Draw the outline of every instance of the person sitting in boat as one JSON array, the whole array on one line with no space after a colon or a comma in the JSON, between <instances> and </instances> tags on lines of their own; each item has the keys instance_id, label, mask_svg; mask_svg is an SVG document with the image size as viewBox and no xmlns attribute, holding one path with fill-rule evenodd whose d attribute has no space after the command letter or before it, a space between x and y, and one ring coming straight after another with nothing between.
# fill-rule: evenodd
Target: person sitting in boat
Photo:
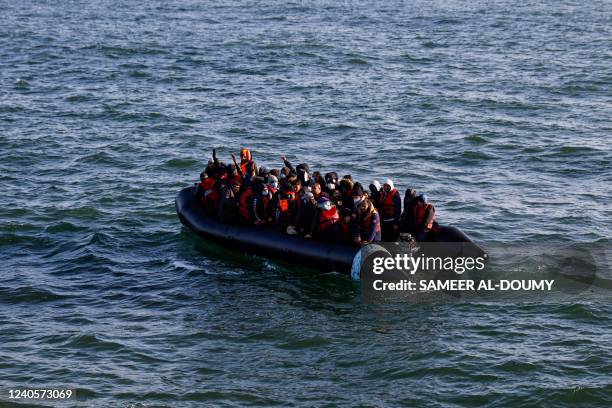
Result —
<instances>
[{"instance_id":1,"label":"person sitting in boat","mask_svg":"<svg viewBox=\"0 0 612 408\"><path fill-rule=\"evenodd\" d=\"M350 180L346 179L339 180L338 189L340 196L340 204L339 204L342 208L346 208L352 211L355 209L354 207L352 195L353 188L353 184Z\"/></svg>"},{"instance_id":2,"label":"person sitting in boat","mask_svg":"<svg viewBox=\"0 0 612 408\"><path fill-rule=\"evenodd\" d=\"M252 159L252 155L249 149L243 148L242 148L240 152L240 156L241 160L240 167L242 174L246 175L248 172L246 167L250 165L251 169L255 169L256 167L254 160Z\"/></svg>"},{"instance_id":3,"label":"person sitting in boat","mask_svg":"<svg viewBox=\"0 0 612 408\"><path fill-rule=\"evenodd\" d=\"M331 241L337 240L338 236L336 228L336 223L338 223L340 218L336 207L327 197L322 197L317 200L317 207L312 220L312 224L310 228L313 237L319 239ZM310 238L311 234L307 234L304 238Z\"/></svg>"},{"instance_id":4,"label":"person sitting in boat","mask_svg":"<svg viewBox=\"0 0 612 408\"><path fill-rule=\"evenodd\" d=\"M233 184L233 183L237 183L240 185L242 185L244 181L243 177L240 173L240 167L235 164L231 164L233 165L229 165L227 174L226 183Z\"/></svg>"},{"instance_id":5,"label":"person sitting in boat","mask_svg":"<svg viewBox=\"0 0 612 408\"><path fill-rule=\"evenodd\" d=\"M311 180L311 184L314 185L314 183L318 183L322 190L325 183L324 179L319 171L314 171L312 174Z\"/></svg>"},{"instance_id":6,"label":"person sitting in boat","mask_svg":"<svg viewBox=\"0 0 612 408\"><path fill-rule=\"evenodd\" d=\"M242 184L235 180L231 182L224 183L220 195L220 199L218 216L220 221L228 224L235 223L239 220L238 203L239 192Z\"/></svg>"},{"instance_id":7,"label":"person sitting in boat","mask_svg":"<svg viewBox=\"0 0 612 408\"><path fill-rule=\"evenodd\" d=\"M322 186L324 191L331 197L333 196L333 192L336 191L336 187L338 180L338 176L336 172L329 172L325 174L325 179L324 177L325 182Z\"/></svg>"},{"instance_id":8,"label":"person sitting in boat","mask_svg":"<svg viewBox=\"0 0 612 408\"><path fill-rule=\"evenodd\" d=\"M369 196L373 204L378 211L380 208L380 198L382 187L379 181L378 180L374 180L369 186L370 193Z\"/></svg>"},{"instance_id":9,"label":"person sitting in boat","mask_svg":"<svg viewBox=\"0 0 612 408\"><path fill-rule=\"evenodd\" d=\"M315 182L312 184L311 191L312 193L317 201L322 198L329 198L328 194L322 190L321 184L319 182Z\"/></svg>"},{"instance_id":10,"label":"person sitting in boat","mask_svg":"<svg viewBox=\"0 0 612 408\"><path fill-rule=\"evenodd\" d=\"M399 233L401 210L401 200L399 192L394 188L394 184L391 179L387 179L383 185L380 195L379 213L381 218L382 240L385 241L396 241Z\"/></svg>"},{"instance_id":11,"label":"person sitting in boat","mask_svg":"<svg viewBox=\"0 0 612 408\"><path fill-rule=\"evenodd\" d=\"M348 206L353 214L356 214L360 204L366 197L363 187L360 182L356 182L353 186L352 193L352 200L349 201L350 206Z\"/></svg>"},{"instance_id":12,"label":"person sitting in boat","mask_svg":"<svg viewBox=\"0 0 612 408\"><path fill-rule=\"evenodd\" d=\"M341 208L339 212L339 219L337 225L336 223L337 241L346 243L353 241L354 237L354 222L351 211L345 208Z\"/></svg>"},{"instance_id":13,"label":"person sitting in boat","mask_svg":"<svg viewBox=\"0 0 612 408\"><path fill-rule=\"evenodd\" d=\"M417 241L425 241L435 222L435 208L432 204L428 202L428 197L424 194L419 195L415 206L413 215L414 221L414 229L411 233Z\"/></svg>"},{"instance_id":14,"label":"person sitting in boat","mask_svg":"<svg viewBox=\"0 0 612 408\"><path fill-rule=\"evenodd\" d=\"M406 189L403 201L403 211L400 217L400 231L405 233L409 232L414 231L414 208L417 202L418 197L417 190L410 188Z\"/></svg>"},{"instance_id":15,"label":"person sitting in boat","mask_svg":"<svg viewBox=\"0 0 612 408\"><path fill-rule=\"evenodd\" d=\"M204 201L206 214L211 217L216 217L218 213L220 201L220 192L221 186L224 180L220 178L215 179L214 187L206 192L204 195Z\"/></svg>"},{"instance_id":16,"label":"person sitting in boat","mask_svg":"<svg viewBox=\"0 0 612 408\"><path fill-rule=\"evenodd\" d=\"M279 190L276 196L273 200L272 206L276 224L284 231L292 224L296 213L296 195L292 188L291 183L286 179L281 180Z\"/></svg>"},{"instance_id":17,"label":"person sitting in boat","mask_svg":"<svg viewBox=\"0 0 612 408\"><path fill-rule=\"evenodd\" d=\"M278 180L276 176L270 173L268 174L266 183L272 195L276 194L278 190L279 185Z\"/></svg>"},{"instance_id":18,"label":"person sitting in boat","mask_svg":"<svg viewBox=\"0 0 612 408\"><path fill-rule=\"evenodd\" d=\"M313 217L314 218L317 207L317 203L312 192L306 192L301 196L300 201L298 205L298 209L294 224L293 224L297 233L304 236L312 236L312 229L311 231Z\"/></svg>"},{"instance_id":19,"label":"person sitting in boat","mask_svg":"<svg viewBox=\"0 0 612 408\"><path fill-rule=\"evenodd\" d=\"M309 167L307 163L302 163L295 167L287 160L285 156L281 156L282 161L283 160L285 167L289 169L290 173L296 175L301 184L308 184L310 180Z\"/></svg>"},{"instance_id":20,"label":"person sitting in boat","mask_svg":"<svg viewBox=\"0 0 612 408\"><path fill-rule=\"evenodd\" d=\"M365 245L372 242L377 242L381 240L381 233L380 218L378 213L371 201L368 199L364 199L358 209L357 217L355 221L354 242L357 245Z\"/></svg>"},{"instance_id":21,"label":"person sitting in boat","mask_svg":"<svg viewBox=\"0 0 612 408\"><path fill-rule=\"evenodd\" d=\"M200 183L197 184L196 189L196 196L201 202L205 203L205 198L208 193L215 188L215 178L210 176L205 170L200 173Z\"/></svg>"}]
</instances>

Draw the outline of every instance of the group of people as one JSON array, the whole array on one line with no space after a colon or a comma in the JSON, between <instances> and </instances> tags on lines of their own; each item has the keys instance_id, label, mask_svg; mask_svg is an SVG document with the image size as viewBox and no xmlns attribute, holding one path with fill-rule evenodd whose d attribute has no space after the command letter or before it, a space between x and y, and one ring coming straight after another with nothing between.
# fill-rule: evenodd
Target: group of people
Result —
<instances>
[{"instance_id":1,"label":"group of people","mask_svg":"<svg viewBox=\"0 0 612 408\"><path fill-rule=\"evenodd\" d=\"M202 201L208 216L218 218L221 222L233 224L241 223L276 228L292 235L300 235L307 239L317 239L341 242L352 242L358 246L379 241L396 241L400 233L409 233L418 241L424 241L434 225L435 209L424 194L418 195L415 189L407 189L404 196L402 209L402 198L391 180L387 179L382 185L375 179L366 191L361 183L354 181L350 174L339 178L337 172L330 172L323 175L317 171L311 173L308 165L304 163L294 166L282 155L283 167L279 169L268 169L263 166L258 167L248 149L241 149L239 163L232 153L232 163L227 165L220 161L213 149L213 156L200 176L196 191L198 199Z\"/></svg>"}]
</instances>

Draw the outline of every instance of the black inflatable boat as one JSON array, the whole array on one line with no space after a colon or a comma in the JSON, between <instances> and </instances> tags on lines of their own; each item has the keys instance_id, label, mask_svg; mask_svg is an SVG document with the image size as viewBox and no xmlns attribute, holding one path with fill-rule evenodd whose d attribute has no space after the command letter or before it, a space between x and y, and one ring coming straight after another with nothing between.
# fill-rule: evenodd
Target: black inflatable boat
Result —
<instances>
[{"instance_id":1,"label":"black inflatable boat","mask_svg":"<svg viewBox=\"0 0 612 408\"><path fill-rule=\"evenodd\" d=\"M304 239L299 236L291 236L277 230L246 225L229 225L207 216L203 205L195 197L195 187L189 187L179 191L175 202L177 213L182 223L203 237L220 244L230 249L285 260L290 262L323 270L350 274L356 256L361 248L346 244ZM484 253L470 238L457 228L437 224L428 238L430 242L463 243L469 243L474 251Z\"/></svg>"}]
</instances>

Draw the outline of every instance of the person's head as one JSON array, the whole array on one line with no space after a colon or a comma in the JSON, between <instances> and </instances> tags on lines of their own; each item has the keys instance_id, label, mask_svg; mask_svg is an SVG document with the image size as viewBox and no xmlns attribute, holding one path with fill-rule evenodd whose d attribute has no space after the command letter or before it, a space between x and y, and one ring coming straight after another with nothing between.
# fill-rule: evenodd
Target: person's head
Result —
<instances>
[{"instance_id":1,"label":"person's head","mask_svg":"<svg viewBox=\"0 0 612 408\"><path fill-rule=\"evenodd\" d=\"M339 189L342 194L349 194L352 190L353 184L350 180L346 179L342 179L339 183Z\"/></svg>"},{"instance_id":2,"label":"person's head","mask_svg":"<svg viewBox=\"0 0 612 408\"><path fill-rule=\"evenodd\" d=\"M352 189L352 196L355 197L362 197L364 194L364 190L362 185L358 182L355 182Z\"/></svg>"},{"instance_id":3,"label":"person's head","mask_svg":"<svg viewBox=\"0 0 612 408\"><path fill-rule=\"evenodd\" d=\"M303 194L301 198L302 199L304 203L314 203L315 199L313 194L311 192L307 192Z\"/></svg>"},{"instance_id":4,"label":"person's head","mask_svg":"<svg viewBox=\"0 0 612 408\"><path fill-rule=\"evenodd\" d=\"M202 182L209 178L208 173L207 175L206 171L202 171L200 174L200 181L202 181Z\"/></svg>"},{"instance_id":5,"label":"person's head","mask_svg":"<svg viewBox=\"0 0 612 408\"><path fill-rule=\"evenodd\" d=\"M239 191L241 186L240 183L236 182L233 182L230 186L231 189L236 195Z\"/></svg>"},{"instance_id":6,"label":"person's head","mask_svg":"<svg viewBox=\"0 0 612 408\"><path fill-rule=\"evenodd\" d=\"M391 179L387 179L383 185L383 190L388 193L389 192L394 188L394 184L392 180Z\"/></svg>"},{"instance_id":7,"label":"person's head","mask_svg":"<svg viewBox=\"0 0 612 408\"><path fill-rule=\"evenodd\" d=\"M252 156L250 150L245 148L242 148L240 152L241 162L245 162L250 161L252 160Z\"/></svg>"},{"instance_id":8,"label":"person's head","mask_svg":"<svg viewBox=\"0 0 612 408\"><path fill-rule=\"evenodd\" d=\"M369 213L373 211L373 206L370 200L368 199L364 199L359 206L358 209L359 214L363 215L367 215Z\"/></svg>"},{"instance_id":9,"label":"person's head","mask_svg":"<svg viewBox=\"0 0 612 408\"><path fill-rule=\"evenodd\" d=\"M332 203L328 198L324 197L322 198L321 198L317 201L317 205L321 210L326 211L330 210L331 209L333 204Z\"/></svg>"},{"instance_id":10,"label":"person's head","mask_svg":"<svg viewBox=\"0 0 612 408\"><path fill-rule=\"evenodd\" d=\"M289 180L291 184L292 188L292 190L296 193L297 193L301 190L302 186L301 182L296 178L298 177L291 177Z\"/></svg>"},{"instance_id":11,"label":"person's head","mask_svg":"<svg viewBox=\"0 0 612 408\"><path fill-rule=\"evenodd\" d=\"M277 169L271 169L269 173L269 175L273 175L274 176L278 179L280 178L280 171Z\"/></svg>"},{"instance_id":12,"label":"person's head","mask_svg":"<svg viewBox=\"0 0 612 408\"><path fill-rule=\"evenodd\" d=\"M420 194L418 197L418 201L416 202L420 205L424 205L429 203L428 198L426 194Z\"/></svg>"},{"instance_id":13,"label":"person's head","mask_svg":"<svg viewBox=\"0 0 612 408\"><path fill-rule=\"evenodd\" d=\"M323 181L324 181L320 172L318 171L316 171L312 173L312 179L316 182L320 184L324 184Z\"/></svg>"},{"instance_id":14,"label":"person's head","mask_svg":"<svg viewBox=\"0 0 612 408\"><path fill-rule=\"evenodd\" d=\"M348 174L346 175L345 176L344 174L343 179L349 180L352 184L354 181L352 175Z\"/></svg>"},{"instance_id":15,"label":"person's head","mask_svg":"<svg viewBox=\"0 0 612 408\"><path fill-rule=\"evenodd\" d=\"M417 192L415 189L409 188L405 190L405 198L409 200L411 200L417 198Z\"/></svg>"},{"instance_id":16,"label":"person's head","mask_svg":"<svg viewBox=\"0 0 612 408\"><path fill-rule=\"evenodd\" d=\"M336 172L329 172L325 174L325 183L328 184L330 183L337 184L338 178L338 176Z\"/></svg>"},{"instance_id":17,"label":"person's head","mask_svg":"<svg viewBox=\"0 0 612 408\"><path fill-rule=\"evenodd\" d=\"M278 181L277 177L271 174L269 174L267 180L267 184L271 187L275 189L279 188L278 187Z\"/></svg>"},{"instance_id":18,"label":"person's head","mask_svg":"<svg viewBox=\"0 0 612 408\"><path fill-rule=\"evenodd\" d=\"M379 181L377 180L373 180L373 181L369 186L369 190L373 193L378 193L381 189L381 185Z\"/></svg>"},{"instance_id":19,"label":"person's head","mask_svg":"<svg viewBox=\"0 0 612 408\"><path fill-rule=\"evenodd\" d=\"M312 192L314 195L318 195L321 194L321 185L317 182L315 182L312 186Z\"/></svg>"},{"instance_id":20,"label":"person's head","mask_svg":"<svg viewBox=\"0 0 612 408\"><path fill-rule=\"evenodd\" d=\"M269 173L268 169L264 166L262 166L259 168L258 175L266 178L268 178L267 177Z\"/></svg>"},{"instance_id":21,"label":"person's head","mask_svg":"<svg viewBox=\"0 0 612 408\"><path fill-rule=\"evenodd\" d=\"M232 163L229 167L229 169L228 173L233 176L239 175L238 174L237 167L233 164Z\"/></svg>"}]
</instances>

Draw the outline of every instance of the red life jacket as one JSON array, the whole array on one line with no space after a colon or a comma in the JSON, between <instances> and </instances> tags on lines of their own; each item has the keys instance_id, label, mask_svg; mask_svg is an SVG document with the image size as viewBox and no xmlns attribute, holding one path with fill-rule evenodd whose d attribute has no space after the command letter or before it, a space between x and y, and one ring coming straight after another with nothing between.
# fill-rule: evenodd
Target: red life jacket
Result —
<instances>
[{"instance_id":1,"label":"red life jacket","mask_svg":"<svg viewBox=\"0 0 612 408\"><path fill-rule=\"evenodd\" d=\"M371 220L374 213L377 213L377 210L374 209L374 211L370 212L367 217L362 218L361 221L362 236L369 236L372 232ZM376 224L374 232L378 233L377 232L381 231L381 230L380 222Z\"/></svg>"},{"instance_id":2,"label":"red life jacket","mask_svg":"<svg viewBox=\"0 0 612 408\"><path fill-rule=\"evenodd\" d=\"M216 190L208 190L211 192L204 198L208 205L211 202L215 209L218 209L220 203L221 197L220 193Z\"/></svg>"},{"instance_id":3,"label":"red life jacket","mask_svg":"<svg viewBox=\"0 0 612 408\"><path fill-rule=\"evenodd\" d=\"M213 177L209 177L203 181L202 180L199 184L203 191L205 192L214 188L215 183L215 179Z\"/></svg>"},{"instance_id":4,"label":"red life jacket","mask_svg":"<svg viewBox=\"0 0 612 408\"><path fill-rule=\"evenodd\" d=\"M253 195L252 188L248 188L241 194L239 204L239 211L244 220L249 220L250 218L250 211L249 209L250 199Z\"/></svg>"},{"instance_id":5,"label":"red life jacket","mask_svg":"<svg viewBox=\"0 0 612 408\"><path fill-rule=\"evenodd\" d=\"M339 221L339 215L335 206L333 206L328 210L322 211L319 218L318 229L319 232L325 231Z\"/></svg>"},{"instance_id":6,"label":"red life jacket","mask_svg":"<svg viewBox=\"0 0 612 408\"><path fill-rule=\"evenodd\" d=\"M435 219L435 209L430 203L423 205L417 204L414 208L414 216L415 224L420 227L425 220L427 215L427 211L431 208L434 212L434 216L429 224L427 224L426 229L431 229L433 226L433 222Z\"/></svg>"},{"instance_id":7,"label":"red life jacket","mask_svg":"<svg viewBox=\"0 0 612 408\"><path fill-rule=\"evenodd\" d=\"M230 184L234 184L236 182L241 185L243 184L243 178L238 174L237 174L233 176L229 176L226 181Z\"/></svg>"},{"instance_id":8,"label":"red life jacket","mask_svg":"<svg viewBox=\"0 0 612 408\"><path fill-rule=\"evenodd\" d=\"M351 231L351 226L350 222L348 223L347 223L342 220L340 220L339 223L340 226L342 231L343 236L347 237L350 235Z\"/></svg>"},{"instance_id":9,"label":"red life jacket","mask_svg":"<svg viewBox=\"0 0 612 408\"><path fill-rule=\"evenodd\" d=\"M400 195L396 189L392 189L392 190L382 196L380 205L382 210L387 218L395 218L395 216L400 214L395 214L396 210L393 202L396 195Z\"/></svg>"}]
</instances>

